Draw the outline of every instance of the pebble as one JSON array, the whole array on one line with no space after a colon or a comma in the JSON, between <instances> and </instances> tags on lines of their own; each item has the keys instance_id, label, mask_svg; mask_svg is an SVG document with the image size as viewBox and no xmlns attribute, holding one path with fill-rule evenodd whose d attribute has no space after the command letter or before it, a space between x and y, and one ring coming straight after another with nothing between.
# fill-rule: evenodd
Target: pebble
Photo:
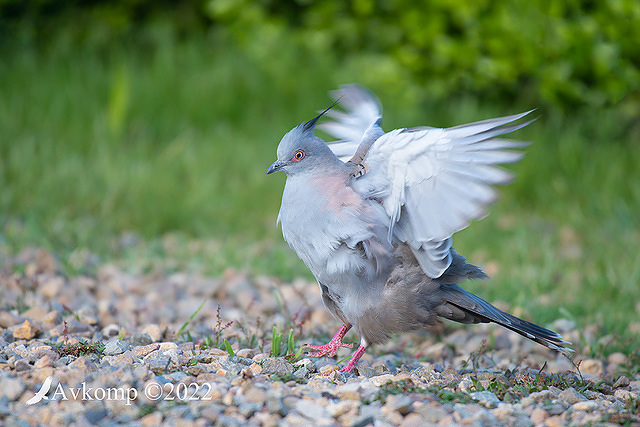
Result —
<instances>
[{"instance_id":1,"label":"pebble","mask_svg":"<svg viewBox=\"0 0 640 427\"><path fill-rule=\"evenodd\" d=\"M542 387L525 397L500 400L498 390L528 378L532 385L541 366L547 361L545 372L565 376L556 386L580 377L568 360L560 358L495 327L467 326L441 329L440 335L402 335L369 351L359 365L357 373L338 373L337 359L304 357L294 363L288 358L269 356L272 325L287 333L295 315L295 342L321 342L337 325L324 310L316 284L302 280L291 283L229 271L217 279L191 273L175 273L167 277L157 273L129 273L114 265L100 266L96 277L64 277L45 252L39 268L33 251L26 261L41 284L27 291L30 308L20 314L15 310L0 309L0 425L61 424L213 425L296 425L397 426L450 425L597 425L611 413L625 413L628 403L639 397L640 379L637 374L615 377L617 367L623 367L633 359L622 353L611 353L606 361L595 358L583 360L579 370L591 381L609 378L608 388L579 392L573 388ZM137 392L137 399L74 400L25 404L50 379L52 389L62 385L66 391L76 386ZM57 348L89 340L104 343L104 353L59 355ZM16 294L0 271L0 307L11 306L6 301ZM176 334L202 302L206 294L207 302L186 328L192 340ZM477 352L484 340L497 343L468 365L471 352ZM556 325L569 336L578 336L574 322L564 321ZM273 295L281 291L289 314L285 315ZM220 347L225 338L234 346L235 357ZM301 323L301 333L296 325L306 316L321 321ZM629 424L640 422L640 418L631 418Z\"/></svg>"},{"instance_id":2,"label":"pebble","mask_svg":"<svg viewBox=\"0 0 640 427\"><path fill-rule=\"evenodd\" d=\"M587 400L585 396L578 392L572 386L558 393L558 397L566 402L571 405L579 402Z\"/></svg>"},{"instance_id":3,"label":"pebble","mask_svg":"<svg viewBox=\"0 0 640 427\"><path fill-rule=\"evenodd\" d=\"M103 354L108 356L111 355L116 355L121 354L130 349L130 345L123 341L116 339L117 340L109 341L106 345Z\"/></svg>"},{"instance_id":4,"label":"pebble","mask_svg":"<svg viewBox=\"0 0 640 427\"><path fill-rule=\"evenodd\" d=\"M42 332L40 328L28 320L25 320L20 326L13 331L13 338L18 339L31 340Z\"/></svg>"}]
</instances>

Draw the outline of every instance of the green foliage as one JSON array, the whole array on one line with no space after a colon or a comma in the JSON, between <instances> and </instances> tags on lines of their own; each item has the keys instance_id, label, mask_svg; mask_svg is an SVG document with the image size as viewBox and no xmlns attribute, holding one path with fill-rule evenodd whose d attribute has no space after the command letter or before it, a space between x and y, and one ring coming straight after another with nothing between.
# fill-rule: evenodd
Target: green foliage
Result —
<instances>
[{"instance_id":1,"label":"green foliage","mask_svg":"<svg viewBox=\"0 0 640 427\"><path fill-rule=\"evenodd\" d=\"M423 0L336 2L332 0L290 3L278 1L251 1L211 0L207 10L214 21L227 27L247 52L263 58L279 58L282 46L296 45L302 60L311 55L325 55L358 68L362 81L375 86L397 86L408 79L427 93L430 99L443 100L453 96L475 94L494 101L510 101L517 97L531 104L565 108L580 105L599 107L624 101L634 114L640 113L640 46L637 42L640 38L640 4L632 0L601 2L574 1L562 2L515 0L491 1L459 0L455 1Z\"/></svg>"}]
</instances>

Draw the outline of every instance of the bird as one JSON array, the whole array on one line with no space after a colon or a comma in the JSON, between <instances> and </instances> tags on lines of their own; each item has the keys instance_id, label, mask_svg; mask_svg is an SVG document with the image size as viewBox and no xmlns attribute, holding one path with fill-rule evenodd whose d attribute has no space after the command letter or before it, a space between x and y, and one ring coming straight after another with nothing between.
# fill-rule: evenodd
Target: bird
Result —
<instances>
[{"instance_id":1,"label":"bird","mask_svg":"<svg viewBox=\"0 0 640 427\"><path fill-rule=\"evenodd\" d=\"M325 308L343 324L332 339L325 345L307 345L310 357L334 356L340 347L352 348L354 344L342 342L346 333L353 329L360 338L359 346L341 372L351 372L370 345L383 343L395 334L417 330L435 325L442 319L468 324L493 322L551 349L566 353L573 351L560 334L509 314L462 288L459 284L470 279L486 279L488 275L453 249L452 235L487 215L487 208L497 199L495 185L507 184L514 176L497 165L518 162L527 143L496 137L521 129L536 119L521 121L534 111L447 128L423 126L385 131L381 128L382 108L378 98L364 86L349 84L331 92L334 104L309 121L303 122L284 135L277 147L277 160L267 168L266 175L281 171L287 175L277 220L285 240L316 278ZM314 134L316 126L337 140L326 142ZM324 115L329 121L317 124Z\"/></svg>"}]
</instances>

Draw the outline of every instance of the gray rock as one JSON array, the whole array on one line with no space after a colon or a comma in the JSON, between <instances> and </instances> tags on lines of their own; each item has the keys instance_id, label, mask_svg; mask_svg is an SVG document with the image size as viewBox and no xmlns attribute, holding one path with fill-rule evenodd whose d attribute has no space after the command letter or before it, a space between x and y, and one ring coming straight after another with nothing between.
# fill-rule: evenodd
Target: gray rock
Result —
<instances>
[{"instance_id":1,"label":"gray rock","mask_svg":"<svg viewBox=\"0 0 640 427\"><path fill-rule=\"evenodd\" d=\"M150 370L157 374L162 374L166 372L168 368L171 361L171 358L159 352L157 352L151 357L147 360Z\"/></svg>"},{"instance_id":2,"label":"gray rock","mask_svg":"<svg viewBox=\"0 0 640 427\"><path fill-rule=\"evenodd\" d=\"M437 423L448 415L448 412L440 405L434 404L428 404L420 407L415 411L418 413L424 418L426 422L433 423Z\"/></svg>"},{"instance_id":3,"label":"gray rock","mask_svg":"<svg viewBox=\"0 0 640 427\"><path fill-rule=\"evenodd\" d=\"M304 399L299 399L296 403L295 410L303 416L312 420L316 420L322 418L327 418L331 417L326 407L318 404L310 400Z\"/></svg>"},{"instance_id":4,"label":"gray rock","mask_svg":"<svg viewBox=\"0 0 640 427\"><path fill-rule=\"evenodd\" d=\"M245 402L238 406L238 412L246 418L251 418L254 414L262 409L263 405L263 404L256 402Z\"/></svg>"},{"instance_id":5,"label":"gray rock","mask_svg":"<svg viewBox=\"0 0 640 427\"><path fill-rule=\"evenodd\" d=\"M235 356L229 360L234 363L239 364L246 366L250 366L255 362L252 360L247 358L236 356Z\"/></svg>"},{"instance_id":6,"label":"gray rock","mask_svg":"<svg viewBox=\"0 0 640 427\"><path fill-rule=\"evenodd\" d=\"M134 347L139 346L145 346L150 344L154 342L153 341L149 334L144 332L135 332L127 341L130 345Z\"/></svg>"},{"instance_id":7,"label":"gray rock","mask_svg":"<svg viewBox=\"0 0 640 427\"><path fill-rule=\"evenodd\" d=\"M559 393L558 397L566 402L570 405L583 401L587 400L585 396L578 392L572 387L570 387Z\"/></svg>"},{"instance_id":8,"label":"gray rock","mask_svg":"<svg viewBox=\"0 0 640 427\"><path fill-rule=\"evenodd\" d=\"M357 368L360 375L366 377L366 378L370 378L381 375L381 373L374 369L368 366L363 365Z\"/></svg>"},{"instance_id":9,"label":"gray rock","mask_svg":"<svg viewBox=\"0 0 640 427\"><path fill-rule=\"evenodd\" d=\"M375 418L371 415L362 415L358 417L348 426L352 427L364 427L369 425L373 425L375 421Z\"/></svg>"},{"instance_id":10,"label":"gray rock","mask_svg":"<svg viewBox=\"0 0 640 427\"><path fill-rule=\"evenodd\" d=\"M267 358L262 361L262 369L265 374L272 374L276 373L281 374L294 374L294 368L292 364L288 362L283 358Z\"/></svg>"},{"instance_id":11,"label":"gray rock","mask_svg":"<svg viewBox=\"0 0 640 427\"><path fill-rule=\"evenodd\" d=\"M271 392L267 392L267 396L266 403L267 411L272 414L277 414L284 417L287 413L287 410L283 402L282 397L275 394Z\"/></svg>"},{"instance_id":12,"label":"gray rock","mask_svg":"<svg viewBox=\"0 0 640 427\"><path fill-rule=\"evenodd\" d=\"M180 382L182 380L189 377L189 375L184 372L180 371L177 371L166 375L165 376L168 380L174 383Z\"/></svg>"},{"instance_id":13,"label":"gray rock","mask_svg":"<svg viewBox=\"0 0 640 427\"><path fill-rule=\"evenodd\" d=\"M6 395L2 395L1 397L0 395L0 416L6 416L12 414L11 410L9 406L9 399Z\"/></svg>"},{"instance_id":14,"label":"gray rock","mask_svg":"<svg viewBox=\"0 0 640 427\"><path fill-rule=\"evenodd\" d=\"M307 378L309 375L310 374L308 369L307 368L303 366L304 367L301 367L294 372L294 376L297 378L302 379Z\"/></svg>"},{"instance_id":15,"label":"gray rock","mask_svg":"<svg viewBox=\"0 0 640 427\"><path fill-rule=\"evenodd\" d=\"M123 353L128 350L130 350L131 346L125 342L118 339L110 341L106 344L103 354L109 356L118 355Z\"/></svg>"},{"instance_id":16,"label":"gray rock","mask_svg":"<svg viewBox=\"0 0 640 427\"><path fill-rule=\"evenodd\" d=\"M98 402L89 402L86 404L87 408L84 412L84 416L90 423L95 425L109 415L103 404Z\"/></svg>"},{"instance_id":17,"label":"gray rock","mask_svg":"<svg viewBox=\"0 0 640 427\"><path fill-rule=\"evenodd\" d=\"M25 384L20 379L10 376L6 376L0 380L0 396L6 396L10 401L14 401L20 398L25 390Z\"/></svg>"},{"instance_id":18,"label":"gray rock","mask_svg":"<svg viewBox=\"0 0 640 427\"><path fill-rule=\"evenodd\" d=\"M412 403L412 399L407 396L403 395L389 395L386 402L385 407L392 411L396 411L405 416L410 411Z\"/></svg>"},{"instance_id":19,"label":"gray rock","mask_svg":"<svg viewBox=\"0 0 640 427\"><path fill-rule=\"evenodd\" d=\"M25 358L21 358L21 359L16 360L14 364L14 369L18 372L20 372L28 370L32 367L29 362L29 359Z\"/></svg>"},{"instance_id":20,"label":"gray rock","mask_svg":"<svg viewBox=\"0 0 640 427\"><path fill-rule=\"evenodd\" d=\"M485 391L474 392L470 393L470 397L478 402L487 406L496 406L501 402L494 393L485 390Z\"/></svg>"}]
</instances>

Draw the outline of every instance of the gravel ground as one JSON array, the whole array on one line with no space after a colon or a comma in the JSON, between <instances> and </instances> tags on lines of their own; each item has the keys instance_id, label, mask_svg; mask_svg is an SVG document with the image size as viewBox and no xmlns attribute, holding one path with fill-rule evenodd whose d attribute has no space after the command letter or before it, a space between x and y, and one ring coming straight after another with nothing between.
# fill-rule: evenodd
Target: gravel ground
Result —
<instances>
[{"instance_id":1,"label":"gravel ground","mask_svg":"<svg viewBox=\"0 0 640 427\"><path fill-rule=\"evenodd\" d=\"M354 374L337 373L336 362L350 355L351 350L341 348L338 359L294 357L301 343L324 343L340 325L323 310L317 285L303 280L291 283L229 271L217 278L193 274L130 274L112 264L99 267L95 277L62 275L55 257L41 249L27 249L15 258L2 260L0 274L0 425L130 424L147 426L163 424L198 425L409 425L569 425L640 424L639 410L640 376L632 374L630 355L612 353L604 360L581 356L581 349L602 340L595 325L578 333L572 321L560 320L550 325L576 344L577 354L573 361L496 326L445 326L421 333L403 335L366 353ZM272 357L273 325L283 337L279 357ZM293 352L287 349L289 330L293 330Z\"/></svg>"}]
</instances>

